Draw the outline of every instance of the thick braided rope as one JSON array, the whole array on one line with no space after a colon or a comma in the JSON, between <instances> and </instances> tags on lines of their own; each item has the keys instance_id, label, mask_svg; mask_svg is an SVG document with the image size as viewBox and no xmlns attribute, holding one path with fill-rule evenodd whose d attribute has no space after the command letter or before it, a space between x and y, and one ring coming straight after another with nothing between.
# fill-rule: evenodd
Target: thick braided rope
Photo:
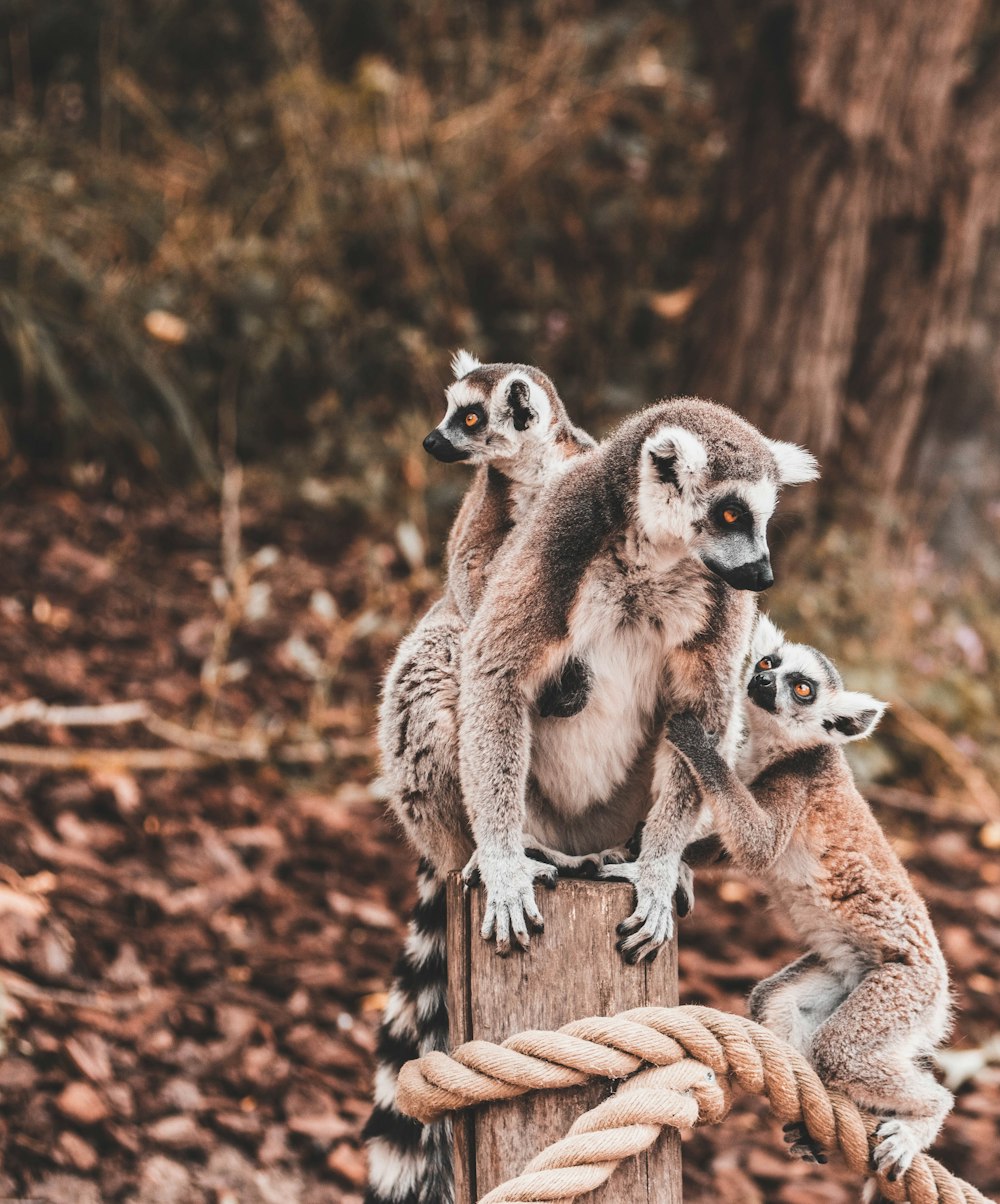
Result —
<instances>
[{"instance_id":1,"label":"thick braided rope","mask_svg":"<svg viewBox=\"0 0 1000 1204\"><path fill-rule=\"evenodd\" d=\"M572 1022L555 1031L529 1031L512 1036L501 1045L480 1041L467 1042L448 1055L438 1052L406 1064L400 1072L396 1101L401 1111L425 1122L465 1106L518 1096L533 1089L575 1086L595 1076L616 1079L636 1076L614 1096L580 1118L565 1139L540 1154L519 1177L492 1191L480 1204L571 1199L604 1183L621 1160L651 1145L664 1124L679 1127L722 1120L730 1103L720 1084L731 1082L746 1092L765 1096L774 1115L783 1122L803 1122L809 1134L827 1150L839 1149L851 1169L861 1176L870 1175L869 1137L878 1122L841 1095L828 1091L804 1057L768 1030L746 1019L701 1006L639 1008L608 1018L595 1017ZM879 1189L885 1198L919 1204L991 1204L986 1197L925 1154L919 1154L901 1182L889 1183L879 1176ZM679 1077L654 1079L657 1070L634 1074L642 1067L668 1068Z\"/></svg>"},{"instance_id":2,"label":"thick braided rope","mask_svg":"<svg viewBox=\"0 0 1000 1204\"><path fill-rule=\"evenodd\" d=\"M676 1128L693 1126L706 1114L720 1120L730 1104L715 1073L696 1060L684 1058L670 1066L649 1068L628 1079L619 1092L579 1118L564 1139L553 1144L531 1161L520 1175L483 1196L479 1204L518 1204L569 1199L594 1190L606 1181L625 1157L634 1156L653 1146L664 1125Z\"/></svg>"}]
</instances>

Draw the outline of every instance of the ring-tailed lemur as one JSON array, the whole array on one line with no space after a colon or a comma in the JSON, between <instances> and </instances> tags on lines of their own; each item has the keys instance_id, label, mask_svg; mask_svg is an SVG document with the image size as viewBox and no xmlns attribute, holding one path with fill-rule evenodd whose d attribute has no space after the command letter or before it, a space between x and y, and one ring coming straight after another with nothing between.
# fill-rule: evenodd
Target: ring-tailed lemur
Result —
<instances>
[{"instance_id":1,"label":"ring-tailed lemur","mask_svg":"<svg viewBox=\"0 0 1000 1204\"><path fill-rule=\"evenodd\" d=\"M424 439L424 449L443 462L464 461L477 469L451 530L447 554L448 573L444 594L402 642L384 680L379 732L382 766L380 789L421 857L417 872L418 900L395 974L378 1042L374 1108L365 1129L370 1165L368 1204L446 1204L452 1193L450 1127L445 1121L424 1127L397 1112L394 1102L396 1077L403 1062L447 1045L444 878L448 871L465 865L473 848L460 792L455 713L461 643L484 587L492 558L516 524L522 520L542 483L595 444L591 437L571 424L552 381L535 367L511 364L482 364L463 351L451 362L455 378L448 389L445 419ZM550 683L548 709L551 714L571 714L585 702L586 675L581 666L570 666L559 682ZM539 865L539 873L550 877L552 867Z\"/></svg>"},{"instance_id":2,"label":"ring-tailed lemur","mask_svg":"<svg viewBox=\"0 0 1000 1204\"><path fill-rule=\"evenodd\" d=\"M463 646L459 711L461 785L476 841L478 871L487 893L483 937L494 938L501 954L529 943L528 929L543 926L534 898L535 869L521 846L523 830L564 853L578 854L622 844L646 818L638 861L600 871L629 879L635 886L636 908L624 925L622 950L631 961L650 955L671 935L673 899L683 873L681 853L696 831L701 806L685 766L662 735L662 718L672 711L693 707L710 728L722 733L726 755L733 755L738 734L738 675L747 651L755 610L752 594L773 582L765 532L781 486L814 478L814 458L795 446L769 440L729 409L693 398L657 403L628 420L576 469L547 485L529 518L501 550ZM544 689L572 661L586 665L589 678L588 704L579 714L557 722L538 715L534 703Z\"/></svg>"},{"instance_id":3,"label":"ring-tailed lemur","mask_svg":"<svg viewBox=\"0 0 1000 1204\"><path fill-rule=\"evenodd\" d=\"M753 666L747 689L749 738L739 754L738 775L725 764L693 714L676 717L669 723L669 736L687 760L714 812L718 830L735 863L763 877L771 898L788 915L810 952L757 986L749 999L750 1014L806 1054L823 1079L867 1110L888 1117L877 1128L873 1165L892 1180L906 1172L915 1154L932 1143L953 1103L951 1095L921 1063L948 1033L950 1008L947 970L927 909L857 788L841 746L871 734L885 706L868 695L847 691L833 663L811 647L787 642L780 631L762 615L753 640ZM794 1154L826 1160L801 1126L787 1126Z\"/></svg>"}]
</instances>

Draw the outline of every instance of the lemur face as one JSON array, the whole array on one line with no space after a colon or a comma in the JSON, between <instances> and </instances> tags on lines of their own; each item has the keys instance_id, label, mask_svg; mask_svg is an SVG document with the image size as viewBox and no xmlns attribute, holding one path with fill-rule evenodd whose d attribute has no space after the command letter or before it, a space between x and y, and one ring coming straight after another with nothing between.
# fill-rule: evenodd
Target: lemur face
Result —
<instances>
[{"instance_id":1,"label":"lemur face","mask_svg":"<svg viewBox=\"0 0 1000 1204\"><path fill-rule=\"evenodd\" d=\"M715 574L735 589L757 591L765 590L774 582L766 536L767 525L776 505L780 487L814 479L818 472L814 457L799 447L767 439L732 412L708 403L692 401L683 403L684 426L666 424L645 439L640 467L638 510L642 526L652 542L680 541Z\"/></svg>"},{"instance_id":2,"label":"lemur face","mask_svg":"<svg viewBox=\"0 0 1000 1204\"><path fill-rule=\"evenodd\" d=\"M795 746L820 743L843 743L864 738L871 734L885 710L885 704L866 694L846 690L835 666L825 655L810 646L789 642L766 616L760 615L750 651L753 661L747 686L751 728L780 734L782 743Z\"/></svg>"},{"instance_id":3,"label":"lemur face","mask_svg":"<svg viewBox=\"0 0 1000 1204\"><path fill-rule=\"evenodd\" d=\"M454 357L452 365L457 379L446 390L447 409L444 419L422 442L425 450L443 463L463 461L473 465L512 459L526 444L543 442L548 436L552 421L554 388L545 376L536 369L510 364L482 364L462 350Z\"/></svg>"}]
</instances>

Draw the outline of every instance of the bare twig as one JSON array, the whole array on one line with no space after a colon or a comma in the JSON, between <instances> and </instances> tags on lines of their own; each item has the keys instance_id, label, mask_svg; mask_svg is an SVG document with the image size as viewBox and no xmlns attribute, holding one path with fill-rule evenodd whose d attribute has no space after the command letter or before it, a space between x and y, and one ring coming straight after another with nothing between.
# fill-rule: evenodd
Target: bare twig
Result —
<instances>
[{"instance_id":1,"label":"bare twig","mask_svg":"<svg viewBox=\"0 0 1000 1204\"><path fill-rule=\"evenodd\" d=\"M1000 820L1000 797L981 769L964 753L950 736L939 726L901 699L894 699L889 713L907 734L933 751L958 778L970 798L983 818Z\"/></svg>"},{"instance_id":2,"label":"bare twig","mask_svg":"<svg viewBox=\"0 0 1000 1204\"><path fill-rule=\"evenodd\" d=\"M56 770L72 770L90 772L112 771L123 769L138 771L194 771L207 768L222 761L274 762L284 764L321 764L337 751L336 742L329 747L320 741L270 747L262 754L260 749L251 746L236 744L226 751L219 749L211 753L203 753L181 748L150 749L131 747L116 749L94 749L55 747L0 743L0 764L20 764Z\"/></svg>"},{"instance_id":3,"label":"bare twig","mask_svg":"<svg viewBox=\"0 0 1000 1204\"><path fill-rule=\"evenodd\" d=\"M243 475L237 452L238 424L238 399L239 365L234 363L224 375L220 392L218 419L218 447L223 473L220 507L223 570L228 584L232 585L242 559L241 539L242 529L240 509Z\"/></svg>"},{"instance_id":4,"label":"bare twig","mask_svg":"<svg viewBox=\"0 0 1000 1204\"><path fill-rule=\"evenodd\" d=\"M78 991L41 986L9 970L0 969L0 988L12 997L34 1002L44 1002L116 1014L122 1014L138 1010L146 1006L161 993L146 989L124 995L115 996L101 991Z\"/></svg>"},{"instance_id":5,"label":"bare twig","mask_svg":"<svg viewBox=\"0 0 1000 1204\"><path fill-rule=\"evenodd\" d=\"M71 706L49 705L36 697L0 708L0 730L22 723L37 722L52 726L76 727L93 726L103 726L146 721L150 714L149 704L144 701L115 703L90 706Z\"/></svg>"},{"instance_id":6,"label":"bare twig","mask_svg":"<svg viewBox=\"0 0 1000 1204\"><path fill-rule=\"evenodd\" d=\"M68 422L78 424L90 421L98 431L103 428L99 416L91 410L84 398L76 388L62 361L57 345L44 325L21 297L10 289L0 289L0 320L5 316L23 341L28 344L36 362L53 393L58 399Z\"/></svg>"},{"instance_id":7,"label":"bare twig","mask_svg":"<svg viewBox=\"0 0 1000 1204\"><path fill-rule=\"evenodd\" d=\"M18 744L0 744L0 762L57 768L95 770L112 768L197 770L219 761L280 762L294 764L318 764L326 760L330 750L321 740L282 742L254 731L234 738L191 729L158 715L146 701L86 706L51 706L38 699L29 699L0 709L0 731L26 721L57 727L85 727L112 726L125 723L140 723L146 730L174 747L163 749L124 748L110 749L55 748Z\"/></svg>"},{"instance_id":8,"label":"bare twig","mask_svg":"<svg viewBox=\"0 0 1000 1204\"><path fill-rule=\"evenodd\" d=\"M981 807L971 808L967 805L957 805L952 801L945 801L908 789L878 784L866 784L863 788L863 793L874 804L894 810L925 815L932 818L953 823L981 824L983 820Z\"/></svg>"},{"instance_id":9,"label":"bare twig","mask_svg":"<svg viewBox=\"0 0 1000 1204\"><path fill-rule=\"evenodd\" d=\"M149 712L142 720L145 727L153 734L175 746L213 758L225 760L247 760L262 761L268 759L269 747L268 742L261 733L252 733L245 738L231 739L207 732L189 729Z\"/></svg>"},{"instance_id":10,"label":"bare twig","mask_svg":"<svg viewBox=\"0 0 1000 1204\"><path fill-rule=\"evenodd\" d=\"M147 133L167 154L172 162L181 166L192 181L201 184L209 175L213 166L206 152L185 139L177 133L142 83L128 68L119 65L107 73L106 89L108 94L120 103L144 126Z\"/></svg>"},{"instance_id":11,"label":"bare twig","mask_svg":"<svg viewBox=\"0 0 1000 1204\"><path fill-rule=\"evenodd\" d=\"M0 744L0 763L28 765L46 769L94 772L126 769L133 770L182 771L203 769L214 763L210 757L180 749L144 749L134 748L112 749L92 749L38 746L15 744Z\"/></svg>"},{"instance_id":12,"label":"bare twig","mask_svg":"<svg viewBox=\"0 0 1000 1204\"><path fill-rule=\"evenodd\" d=\"M220 549L224 580L214 583L221 587L221 598L212 590L220 612L213 630L212 646L201 667L200 680L206 704L200 721L209 722L214 714L234 632L242 621L255 565L252 560L245 560L242 553L242 522L240 506L244 473L237 457L237 411L238 365L232 365L225 375L220 393L218 420L219 428L218 450L223 472L220 495Z\"/></svg>"}]
</instances>

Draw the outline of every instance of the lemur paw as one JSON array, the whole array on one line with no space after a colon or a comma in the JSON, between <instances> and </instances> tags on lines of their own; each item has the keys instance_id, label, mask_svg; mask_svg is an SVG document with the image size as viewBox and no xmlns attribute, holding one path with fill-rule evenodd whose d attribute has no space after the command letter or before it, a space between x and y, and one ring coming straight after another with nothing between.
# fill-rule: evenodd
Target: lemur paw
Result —
<instances>
[{"instance_id":1,"label":"lemur paw","mask_svg":"<svg viewBox=\"0 0 1000 1204\"><path fill-rule=\"evenodd\" d=\"M548 889L555 889L557 880L556 872L560 867L560 863L552 858L562 856L551 851L532 846L525 849L534 881L539 882ZM465 887L472 887L480 885L482 881L479 866L478 850L475 850L461 873ZM594 854L587 857L573 858L581 862L594 862Z\"/></svg>"},{"instance_id":2,"label":"lemur paw","mask_svg":"<svg viewBox=\"0 0 1000 1204\"><path fill-rule=\"evenodd\" d=\"M674 893L678 876L677 869L669 864L638 861L604 866L599 873L602 879L624 880L632 883L635 889L636 905L632 914L617 926L618 940L615 946L628 964L635 964L642 960L652 960L658 953L661 946L673 937L673 911Z\"/></svg>"},{"instance_id":3,"label":"lemur paw","mask_svg":"<svg viewBox=\"0 0 1000 1204\"><path fill-rule=\"evenodd\" d=\"M628 881L636 885L639 871L638 862L634 861L628 861L621 863L611 863L602 867L599 873L600 878L606 880L617 880Z\"/></svg>"},{"instance_id":4,"label":"lemur paw","mask_svg":"<svg viewBox=\"0 0 1000 1204\"><path fill-rule=\"evenodd\" d=\"M890 1119L882 1122L875 1131L876 1143L872 1152L872 1162L875 1170L886 1177L890 1181L895 1181L908 1171L916 1154L923 1148L923 1144L910 1125L903 1119Z\"/></svg>"},{"instance_id":5,"label":"lemur paw","mask_svg":"<svg viewBox=\"0 0 1000 1204\"><path fill-rule=\"evenodd\" d=\"M673 896L678 917L683 919L693 911L695 902L694 885L694 876L693 872L686 862L682 861L679 868L678 883Z\"/></svg>"},{"instance_id":6,"label":"lemur paw","mask_svg":"<svg viewBox=\"0 0 1000 1204\"><path fill-rule=\"evenodd\" d=\"M539 933L544 930L544 921L535 901L534 882L541 882L548 887L554 888L557 876L556 866L526 857L485 860L475 854L463 871L463 879L469 886L481 880L486 890L486 906L481 934L485 940L495 939L497 954L508 957L514 946L526 951L530 946L530 932Z\"/></svg>"},{"instance_id":7,"label":"lemur paw","mask_svg":"<svg viewBox=\"0 0 1000 1204\"><path fill-rule=\"evenodd\" d=\"M672 716L668 723L667 730L669 739L685 754L695 754L714 749L717 738L714 742L692 710L688 710Z\"/></svg>"},{"instance_id":8,"label":"lemur paw","mask_svg":"<svg viewBox=\"0 0 1000 1204\"><path fill-rule=\"evenodd\" d=\"M554 866L560 876L588 878L595 878L601 865L600 854L576 855L568 854L526 841L525 852L529 859ZM545 884L554 886L554 882L550 883Z\"/></svg>"},{"instance_id":9,"label":"lemur paw","mask_svg":"<svg viewBox=\"0 0 1000 1204\"><path fill-rule=\"evenodd\" d=\"M525 853L530 859L546 863L556 867L560 877L591 879L597 878L603 865L617 863L628 859L628 852L625 846L618 846L595 853L580 855L567 854L533 842L525 838Z\"/></svg>"},{"instance_id":10,"label":"lemur paw","mask_svg":"<svg viewBox=\"0 0 1000 1204\"><path fill-rule=\"evenodd\" d=\"M815 1139L810 1136L803 1122L794 1122L783 1126L784 1142L790 1146L789 1153L793 1156L798 1157L805 1161L824 1164L828 1163L828 1157L823 1148Z\"/></svg>"},{"instance_id":11,"label":"lemur paw","mask_svg":"<svg viewBox=\"0 0 1000 1204\"><path fill-rule=\"evenodd\" d=\"M599 878L604 867L621 864L630 860L629 853L626 846L622 845L604 850L598 853L579 857L573 866L560 866L560 875L593 880Z\"/></svg>"},{"instance_id":12,"label":"lemur paw","mask_svg":"<svg viewBox=\"0 0 1000 1204\"><path fill-rule=\"evenodd\" d=\"M601 852L598 856L601 866L616 865L624 863L633 859L629 845L619 845Z\"/></svg>"}]
</instances>

